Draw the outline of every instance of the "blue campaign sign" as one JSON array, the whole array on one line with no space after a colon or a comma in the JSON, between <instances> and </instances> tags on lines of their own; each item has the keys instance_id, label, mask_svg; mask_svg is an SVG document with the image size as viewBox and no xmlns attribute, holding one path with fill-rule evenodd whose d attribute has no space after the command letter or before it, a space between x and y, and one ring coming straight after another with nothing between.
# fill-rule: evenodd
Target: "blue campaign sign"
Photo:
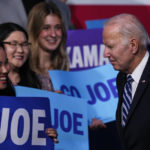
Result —
<instances>
[{"instance_id":1,"label":"blue campaign sign","mask_svg":"<svg viewBox=\"0 0 150 150\"><path fill-rule=\"evenodd\" d=\"M48 98L20 97L19 97L0 96L0 149L4 149L19 150L54 150L54 144L51 138L48 137L45 132L46 128L47 128L51 127L50 110L50 104Z\"/></svg>"},{"instance_id":2,"label":"blue campaign sign","mask_svg":"<svg viewBox=\"0 0 150 150\"><path fill-rule=\"evenodd\" d=\"M57 129L59 143L55 145L55 150L80 150L78 149L84 150L88 150L89 148L88 137L88 133L87 114L87 106L85 100L74 97L67 96L63 94L58 94L53 92L49 92L49 91L30 88L18 86L16 88L15 86L17 96L32 96L30 95L37 97L48 97L50 101L51 106L51 110L52 126L53 128Z\"/></svg>"},{"instance_id":3,"label":"blue campaign sign","mask_svg":"<svg viewBox=\"0 0 150 150\"><path fill-rule=\"evenodd\" d=\"M103 28L103 24L109 19L98 19L96 20L86 20L85 22L86 26L88 29L99 28Z\"/></svg>"},{"instance_id":4,"label":"blue campaign sign","mask_svg":"<svg viewBox=\"0 0 150 150\"><path fill-rule=\"evenodd\" d=\"M104 47L105 47L102 41L102 29L86 29L82 30L69 30L67 36L67 51L69 58L70 65L70 69L71 71L84 70L95 67L110 63L108 59L109 58L104 58Z\"/></svg>"},{"instance_id":5,"label":"blue campaign sign","mask_svg":"<svg viewBox=\"0 0 150 150\"><path fill-rule=\"evenodd\" d=\"M89 124L92 118L96 118L102 120L104 123L115 120L115 117L116 109L118 101L118 97L116 85L116 77L118 72L113 69L112 65L108 64L103 66L90 69L82 71L71 71L73 72L61 71L55 70L49 71L50 76L55 90L60 90L64 92L67 95L83 98L86 98L88 106L88 116Z\"/></svg>"}]
</instances>

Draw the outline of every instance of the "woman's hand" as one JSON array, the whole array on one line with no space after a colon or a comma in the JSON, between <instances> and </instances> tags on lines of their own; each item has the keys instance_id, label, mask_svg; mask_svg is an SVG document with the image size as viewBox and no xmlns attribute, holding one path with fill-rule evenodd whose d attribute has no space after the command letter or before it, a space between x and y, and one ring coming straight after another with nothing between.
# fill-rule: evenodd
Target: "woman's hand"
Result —
<instances>
[{"instance_id":1,"label":"woman's hand","mask_svg":"<svg viewBox=\"0 0 150 150\"><path fill-rule=\"evenodd\" d=\"M46 134L53 139L54 143L58 143L59 142L57 138L58 134L56 130L53 128L47 128L46 130Z\"/></svg>"}]
</instances>

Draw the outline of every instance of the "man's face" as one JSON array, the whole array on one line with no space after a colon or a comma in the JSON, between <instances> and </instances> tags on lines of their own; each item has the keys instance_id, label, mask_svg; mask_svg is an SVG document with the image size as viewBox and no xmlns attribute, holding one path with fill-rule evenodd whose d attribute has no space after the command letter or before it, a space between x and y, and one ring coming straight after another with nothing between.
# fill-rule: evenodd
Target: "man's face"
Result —
<instances>
[{"instance_id":1,"label":"man's face","mask_svg":"<svg viewBox=\"0 0 150 150\"><path fill-rule=\"evenodd\" d=\"M119 30L117 26L111 25L110 26L106 26L103 31L103 42L105 46L104 55L104 57L109 59L109 60L113 66L115 70L123 71L124 72L128 72L130 69L132 63L131 63L133 59L132 51L130 45L129 41L128 40L124 41L126 40L123 41L122 35L119 32Z\"/></svg>"}]
</instances>

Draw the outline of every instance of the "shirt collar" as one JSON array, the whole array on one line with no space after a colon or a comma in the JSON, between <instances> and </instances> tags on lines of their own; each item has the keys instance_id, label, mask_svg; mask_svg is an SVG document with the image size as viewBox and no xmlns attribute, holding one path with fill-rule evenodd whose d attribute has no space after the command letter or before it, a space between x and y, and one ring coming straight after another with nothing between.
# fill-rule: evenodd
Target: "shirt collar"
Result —
<instances>
[{"instance_id":1,"label":"shirt collar","mask_svg":"<svg viewBox=\"0 0 150 150\"><path fill-rule=\"evenodd\" d=\"M148 60L149 54L149 52L147 51L144 57L137 67L135 69L131 75L135 82L138 83L139 83L139 81L143 72L144 69Z\"/></svg>"}]
</instances>

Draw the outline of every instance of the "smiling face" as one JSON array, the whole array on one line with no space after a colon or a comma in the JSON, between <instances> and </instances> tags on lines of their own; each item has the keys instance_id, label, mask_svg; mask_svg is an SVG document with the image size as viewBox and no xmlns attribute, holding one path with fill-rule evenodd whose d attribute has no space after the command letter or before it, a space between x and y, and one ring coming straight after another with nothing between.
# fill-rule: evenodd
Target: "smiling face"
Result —
<instances>
[{"instance_id":1,"label":"smiling face","mask_svg":"<svg viewBox=\"0 0 150 150\"><path fill-rule=\"evenodd\" d=\"M61 21L58 17L58 16L51 14L47 16L46 15L42 29L39 35L38 41L41 49L45 51L53 51L57 49L61 42L62 38L62 28Z\"/></svg>"},{"instance_id":2,"label":"smiling face","mask_svg":"<svg viewBox=\"0 0 150 150\"><path fill-rule=\"evenodd\" d=\"M104 57L107 57L109 59L115 70L117 70L125 72L129 72L129 71L132 67L134 59L134 54L133 56L131 45L130 47L130 42L127 40L123 39L122 35L119 32L119 28L115 27L117 26L109 25L111 26L106 26L103 31L103 42L105 46Z\"/></svg>"},{"instance_id":3,"label":"smiling face","mask_svg":"<svg viewBox=\"0 0 150 150\"><path fill-rule=\"evenodd\" d=\"M6 51L8 60L11 67L12 68L20 68L26 61L28 57L29 53L29 49L28 47L24 47L17 44L15 48L15 46L11 46L10 44L4 44ZM5 42L10 42L14 44L19 43L19 44L22 43L26 43L27 41L26 37L23 32L19 31L15 31L11 33L4 41Z\"/></svg>"},{"instance_id":4,"label":"smiling face","mask_svg":"<svg viewBox=\"0 0 150 150\"><path fill-rule=\"evenodd\" d=\"M5 51L1 48L3 47L0 47L0 90L2 90L6 88L7 86L7 79L9 70L9 66Z\"/></svg>"}]
</instances>

